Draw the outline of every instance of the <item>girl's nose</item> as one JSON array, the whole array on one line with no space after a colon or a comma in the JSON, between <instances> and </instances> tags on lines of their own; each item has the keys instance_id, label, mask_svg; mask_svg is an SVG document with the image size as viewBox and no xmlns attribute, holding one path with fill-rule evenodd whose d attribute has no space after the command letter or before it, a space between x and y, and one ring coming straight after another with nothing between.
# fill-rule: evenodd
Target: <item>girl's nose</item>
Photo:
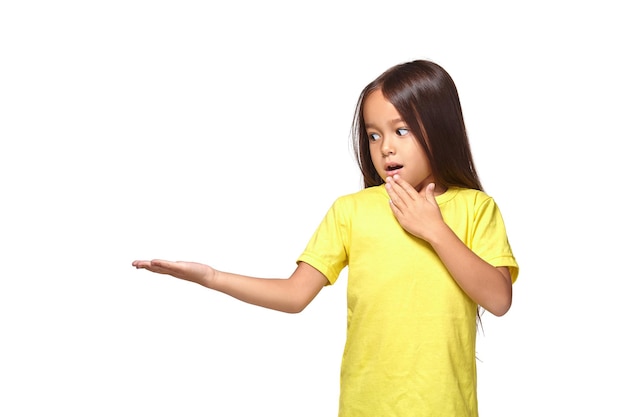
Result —
<instances>
[{"instance_id":1,"label":"girl's nose","mask_svg":"<svg viewBox=\"0 0 626 417\"><path fill-rule=\"evenodd\" d=\"M395 153L392 142L390 139L382 139L382 144L381 149L383 156L387 156Z\"/></svg>"}]
</instances>

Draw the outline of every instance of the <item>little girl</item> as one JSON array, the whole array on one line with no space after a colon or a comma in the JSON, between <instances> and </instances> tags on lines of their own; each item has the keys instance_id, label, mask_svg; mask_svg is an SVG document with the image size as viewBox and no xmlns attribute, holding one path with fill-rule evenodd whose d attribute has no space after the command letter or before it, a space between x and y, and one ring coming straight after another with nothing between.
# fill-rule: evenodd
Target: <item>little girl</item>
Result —
<instances>
[{"instance_id":1,"label":"little girl","mask_svg":"<svg viewBox=\"0 0 626 417\"><path fill-rule=\"evenodd\" d=\"M156 260L133 262L133 266L191 281L259 306L294 313L303 310L324 286L334 283L344 268L348 267L348 326L341 370L339 417L478 416L475 352L477 309L481 307L498 316L505 315L512 303L512 284L518 276L518 266L509 244L502 216L494 200L484 193L474 165L455 83L443 68L431 61L419 60L392 67L364 88L358 101L353 123L355 147L364 182L364 190L336 199L298 259L296 269L289 278L257 278L219 271L199 263Z\"/></svg>"}]
</instances>

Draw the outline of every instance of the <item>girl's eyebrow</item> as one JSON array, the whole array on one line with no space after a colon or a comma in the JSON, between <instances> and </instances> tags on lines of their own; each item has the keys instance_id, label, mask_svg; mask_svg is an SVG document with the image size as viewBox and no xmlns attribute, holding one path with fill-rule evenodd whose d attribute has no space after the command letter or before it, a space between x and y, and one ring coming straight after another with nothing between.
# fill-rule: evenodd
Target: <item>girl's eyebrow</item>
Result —
<instances>
[{"instance_id":1,"label":"girl's eyebrow","mask_svg":"<svg viewBox=\"0 0 626 417\"><path fill-rule=\"evenodd\" d=\"M405 123L405 121L401 118L395 118L391 120L390 119L390 124ZM363 125L367 128L371 128L375 126L371 123L366 123Z\"/></svg>"}]
</instances>

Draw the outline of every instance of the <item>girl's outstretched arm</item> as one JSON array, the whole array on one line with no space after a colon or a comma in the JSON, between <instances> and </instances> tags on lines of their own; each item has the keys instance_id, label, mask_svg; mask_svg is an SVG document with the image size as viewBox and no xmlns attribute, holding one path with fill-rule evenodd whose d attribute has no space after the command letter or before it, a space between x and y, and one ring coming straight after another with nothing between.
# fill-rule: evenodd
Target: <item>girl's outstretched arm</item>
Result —
<instances>
[{"instance_id":1,"label":"girl's outstretched arm","mask_svg":"<svg viewBox=\"0 0 626 417\"><path fill-rule=\"evenodd\" d=\"M477 255L462 242L443 220L442 216L434 196L435 184L430 184L418 192L408 183L397 176L393 178L388 178L386 187L390 197L390 202L392 210L402 227L410 233L429 242L454 279L464 292L478 304L496 316L503 316L509 309L512 302L512 282L509 269L505 267L495 267L485 261Z\"/></svg>"},{"instance_id":2,"label":"girl's outstretched arm","mask_svg":"<svg viewBox=\"0 0 626 417\"><path fill-rule=\"evenodd\" d=\"M134 267L161 274L167 274L177 278L193 282L214 290L224 293L242 301L267 308L290 313L298 313L306 307L328 282L326 277L320 272L308 264L300 262L291 276L287 279L277 278L257 278L219 271L207 265L193 262L174 262L162 260L143 261L139 260L132 263Z\"/></svg>"}]
</instances>

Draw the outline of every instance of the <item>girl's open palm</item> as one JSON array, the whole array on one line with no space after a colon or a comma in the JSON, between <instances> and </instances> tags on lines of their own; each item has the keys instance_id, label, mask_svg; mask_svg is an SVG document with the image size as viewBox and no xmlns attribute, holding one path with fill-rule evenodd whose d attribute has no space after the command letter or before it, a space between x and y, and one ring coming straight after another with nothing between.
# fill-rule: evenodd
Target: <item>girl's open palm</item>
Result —
<instances>
[{"instance_id":1,"label":"girl's open palm","mask_svg":"<svg viewBox=\"0 0 626 417\"><path fill-rule=\"evenodd\" d=\"M132 263L133 266L139 269L145 269L155 273L171 275L171 276L196 283L206 286L215 277L215 270L209 266L199 263L178 261L174 262L162 260L157 260L145 261L137 260Z\"/></svg>"},{"instance_id":2,"label":"girl's open palm","mask_svg":"<svg viewBox=\"0 0 626 417\"><path fill-rule=\"evenodd\" d=\"M429 184L419 192L414 189L410 184L397 175L392 178L388 178L386 185L387 191L390 197L390 205L393 213L400 224L406 231L415 236L430 242L437 231L444 224L442 216L434 194L435 184Z\"/></svg>"}]
</instances>

